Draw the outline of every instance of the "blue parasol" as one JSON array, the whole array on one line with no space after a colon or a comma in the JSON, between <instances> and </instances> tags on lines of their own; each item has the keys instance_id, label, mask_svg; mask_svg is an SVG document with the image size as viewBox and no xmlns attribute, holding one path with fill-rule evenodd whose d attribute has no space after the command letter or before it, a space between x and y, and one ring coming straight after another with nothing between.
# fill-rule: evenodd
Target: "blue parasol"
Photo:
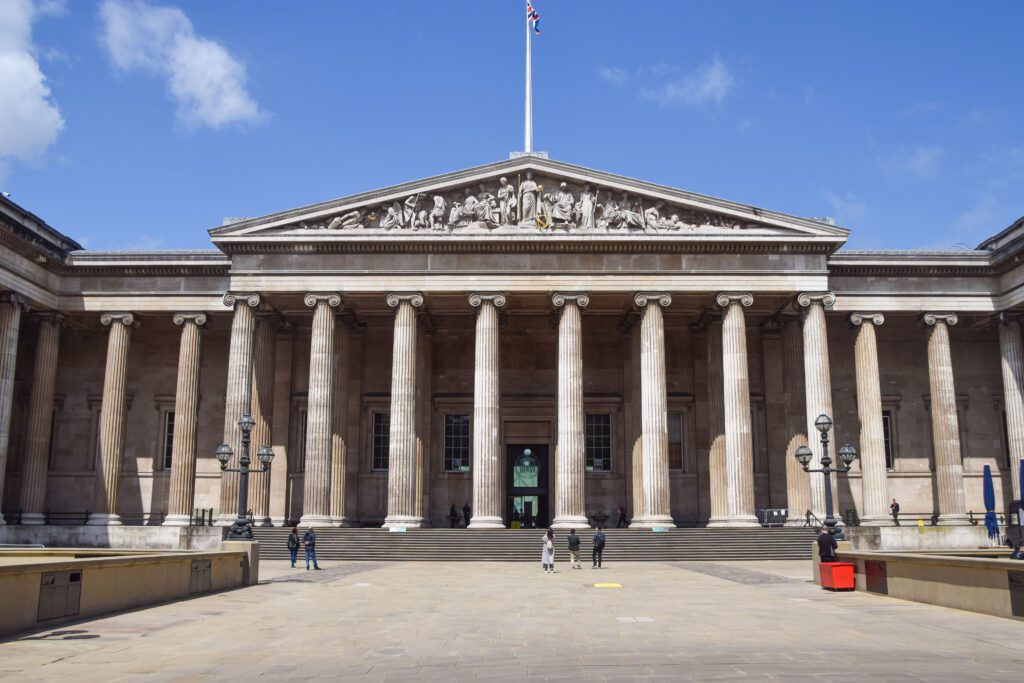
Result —
<instances>
[{"instance_id":1,"label":"blue parasol","mask_svg":"<svg viewBox=\"0 0 1024 683\"><path fill-rule=\"evenodd\" d=\"M991 539L999 536L998 524L994 510L995 508L995 492L990 465L984 465L983 482L983 490L984 502L986 510L985 519L985 526Z\"/></svg>"}]
</instances>

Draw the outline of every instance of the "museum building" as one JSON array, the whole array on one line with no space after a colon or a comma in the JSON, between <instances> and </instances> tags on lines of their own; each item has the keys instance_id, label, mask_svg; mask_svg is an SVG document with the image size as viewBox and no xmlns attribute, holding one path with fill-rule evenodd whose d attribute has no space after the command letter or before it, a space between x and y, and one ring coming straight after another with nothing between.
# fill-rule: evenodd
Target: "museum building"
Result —
<instances>
[{"instance_id":1,"label":"museum building","mask_svg":"<svg viewBox=\"0 0 1024 683\"><path fill-rule=\"evenodd\" d=\"M189 525L205 509L223 524L236 516L239 477L222 471L214 451L226 442L236 465L241 452L240 415L251 414L253 449L270 444L276 456L269 472L250 476L248 506L258 525L448 526L450 508L472 507L471 527L579 526L625 507L633 527L757 526L763 510L787 510L791 524L824 517L824 477L805 473L793 455L804 444L821 460L816 417L831 415L830 454L848 442L860 452L850 472L836 477L837 509L850 524L888 524L890 499L898 499L904 515L939 524L967 524L984 516L983 467L995 474L998 513L1013 510L1021 495L1014 469L1024 456L1024 362L1019 311L1024 310L1024 219L969 251L870 251L845 249L848 232L826 220L800 218L530 155L210 229L213 250L91 251L4 197L0 199L0 487L6 524Z\"/></svg>"}]
</instances>

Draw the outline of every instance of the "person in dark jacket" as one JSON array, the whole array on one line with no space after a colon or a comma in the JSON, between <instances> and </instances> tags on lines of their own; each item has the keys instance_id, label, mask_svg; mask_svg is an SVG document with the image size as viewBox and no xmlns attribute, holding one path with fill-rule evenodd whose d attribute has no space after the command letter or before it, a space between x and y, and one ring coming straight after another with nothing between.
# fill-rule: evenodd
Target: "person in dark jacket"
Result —
<instances>
[{"instance_id":1,"label":"person in dark jacket","mask_svg":"<svg viewBox=\"0 0 1024 683\"><path fill-rule=\"evenodd\" d=\"M582 569L579 560L580 542L580 538L576 533L576 529L570 529L570 532L568 536L568 548L570 559L570 565L572 569Z\"/></svg>"},{"instance_id":2,"label":"person in dark jacket","mask_svg":"<svg viewBox=\"0 0 1024 683\"><path fill-rule=\"evenodd\" d=\"M899 518L900 506L898 502L893 497L890 507L892 517L895 525L900 526Z\"/></svg>"},{"instance_id":3,"label":"person in dark jacket","mask_svg":"<svg viewBox=\"0 0 1024 683\"><path fill-rule=\"evenodd\" d=\"M454 503L452 503L448 515L450 522L450 526L453 530L456 526L459 520L459 514L456 509Z\"/></svg>"},{"instance_id":4,"label":"person in dark jacket","mask_svg":"<svg viewBox=\"0 0 1024 683\"><path fill-rule=\"evenodd\" d=\"M836 562L835 550L837 549L837 543L834 537L829 531L828 527L822 527L818 536L817 541L819 549L820 562Z\"/></svg>"},{"instance_id":5,"label":"person in dark jacket","mask_svg":"<svg viewBox=\"0 0 1024 683\"><path fill-rule=\"evenodd\" d=\"M605 535L601 526L598 526L593 538L592 559L592 569L601 568L602 564L602 555L605 544Z\"/></svg>"},{"instance_id":6,"label":"person in dark jacket","mask_svg":"<svg viewBox=\"0 0 1024 683\"><path fill-rule=\"evenodd\" d=\"M1017 560L1024 560L1024 552L1020 544L1014 544L1012 548L1013 548L1011 553L1008 559Z\"/></svg>"},{"instance_id":7,"label":"person in dark jacket","mask_svg":"<svg viewBox=\"0 0 1024 683\"><path fill-rule=\"evenodd\" d=\"M291 567L295 568L297 558L298 550L300 546L300 538L298 534L298 528L294 526L288 537L288 546L290 557Z\"/></svg>"},{"instance_id":8,"label":"person in dark jacket","mask_svg":"<svg viewBox=\"0 0 1024 683\"><path fill-rule=\"evenodd\" d=\"M316 571L322 569L318 566L315 551L316 536L312 529L308 529L303 536L303 541L305 548L306 571L310 569L310 560L312 559L313 566Z\"/></svg>"},{"instance_id":9,"label":"person in dark jacket","mask_svg":"<svg viewBox=\"0 0 1024 683\"><path fill-rule=\"evenodd\" d=\"M471 515L471 509L469 504L467 500L462 509L465 527L468 528L470 523Z\"/></svg>"},{"instance_id":10,"label":"person in dark jacket","mask_svg":"<svg viewBox=\"0 0 1024 683\"><path fill-rule=\"evenodd\" d=\"M627 513L625 504L621 503L618 509L618 517L617 528L628 527Z\"/></svg>"}]
</instances>

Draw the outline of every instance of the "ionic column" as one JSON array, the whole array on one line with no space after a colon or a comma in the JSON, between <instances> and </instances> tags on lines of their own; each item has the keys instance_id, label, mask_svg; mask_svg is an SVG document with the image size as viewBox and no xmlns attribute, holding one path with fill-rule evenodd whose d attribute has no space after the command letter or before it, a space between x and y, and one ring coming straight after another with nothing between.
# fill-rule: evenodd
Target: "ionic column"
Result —
<instances>
[{"instance_id":1,"label":"ionic column","mask_svg":"<svg viewBox=\"0 0 1024 683\"><path fill-rule=\"evenodd\" d=\"M1020 318L1002 312L1000 316L999 335L1003 383L1010 470L1009 476L1012 482L1013 500L1021 501L1020 463L1024 456L1024 392L1024 350L1022 346Z\"/></svg>"},{"instance_id":2,"label":"ionic column","mask_svg":"<svg viewBox=\"0 0 1024 683\"><path fill-rule=\"evenodd\" d=\"M709 456L708 466L709 512L708 526L713 527L728 525L728 483L726 467L726 439L724 398L722 340L722 318L720 314L706 312L701 318L707 329L706 337L707 351L706 371L707 379L708 440Z\"/></svg>"},{"instance_id":3,"label":"ionic column","mask_svg":"<svg viewBox=\"0 0 1024 683\"><path fill-rule=\"evenodd\" d=\"M131 328L137 324L133 313L106 313L101 316L101 324L110 327L108 342L100 420L100 469L97 477L92 514L86 523L90 525L120 525L121 521L117 511L118 485L123 462L123 450L126 403L125 382Z\"/></svg>"},{"instance_id":4,"label":"ionic column","mask_svg":"<svg viewBox=\"0 0 1024 683\"><path fill-rule=\"evenodd\" d=\"M19 295L12 292L0 293L0 502L2 504L8 447L11 429L11 415L13 403L13 391L17 357L17 347L22 313L28 310L27 301ZM0 513L0 525L5 525L4 516Z\"/></svg>"},{"instance_id":5,"label":"ionic column","mask_svg":"<svg viewBox=\"0 0 1024 683\"><path fill-rule=\"evenodd\" d=\"M250 414L255 422L250 436L253 452L257 452L262 445L273 445L274 378L277 332L281 321L275 313L258 313L254 341L252 366ZM258 464L255 470L249 473L249 507L252 511L254 524L258 526L272 526L270 511L270 500L271 472L261 472Z\"/></svg>"},{"instance_id":6,"label":"ionic column","mask_svg":"<svg viewBox=\"0 0 1024 683\"><path fill-rule=\"evenodd\" d=\"M331 525L337 527L350 526L351 522L346 514L347 497L346 492L347 481L348 449L347 438L349 354L351 332L348 322L343 318L340 325L335 327L334 372L331 430L331 464L330 509Z\"/></svg>"},{"instance_id":7,"label":"ionic column","mask_svg":"<svg viewBox=\"0 0 1024 683\"><path fill-rule=\"evenodd\" d=\"M644 507L643 478L641 386L640 382L641 370L641 336L639 326L639 314L635 312L628 312L620 326L624 333L625 340L629 347L628 357L624 361L624 417L626 437L626 450L629 455L630 469L630 486L628 490L631 503L629 518L631 527L634 520L642 516Z\"/></svg>"},{"instance_id":8,"label":"ionic column","mask_svg":"<svg viewBox=\"0 0 1024 683\"><path fill-rule=\"evenodd\" d=\"M558 528L584 527L588 525L585 509L585 459L582 372L581 310L589 304L589 296L584 293L555 293L552 297L553 306L563 309L559 319L558 334L558 427L555 480L556 486L555 515L552 526Z\"/></svg>"},{"instance_id":9,"label":"ionic column","mask_svg":"<svg viewBox=\"0 0 1024 683\"><path fill-rule=\"evenodd\" d=\"M255 323L255 310L262 301L257 293L229 293L223 297L224 304L234 309L229 351L227 384L225 398L224 429L223 442L230 446L233 454L228 463L228 468L237 468L241 453L241 431L238 426L238 419L251 410L252 382L252 358ZM219 514L216 522L217 526L228 526L236 520L239 492L239 474L222 471L219 501Z\"/></svg>"},{"instance_id":10,"label":"ionic column","mask_svg":"<svg viewBox=\"0 0 1024 683\"><path fill-rule=\"evenodd\" d=\"M39 325L23 456L21 490L18 506L22 509L21 524L45 524L44 515L49 455L51 448L52 422L54 407L54 395L57 373L60 331L65 318L54 312L39 314Z\"/></svg>"},{"instance_id":11,"label":"ionic column","mask_svg":"<svg viewBox=\"0 0 1024 683\"><path fill-rule=\"evenodd\" d=\"M935 457L936 486L938 497L938 525L960 525L969 523L966 511L960 438L954 380L948 326L957 324L957 316L953 313L930 313L922 315L923 322L931 328L928 341L928 354L931 416Z\"/></svg>"},{"instance_id":12,"label":"ionic column","mask_svg":"<svg viewBox=\"0 0 1024 683\"><path fill-rule=\"evenodd\" d=\"M753 297L747 293L719 293L716 298L717 306L724 310L722 330L723 389L725 431L726 519L718 526L759 526L754 510L754 483L748 359L747 355L745 318L743 308L753 305Z\"/></svg>"},{"instance_id":13,"label":"ionic column","mask_svg":"<svg viewBox=\"0 0 1024 683\"><path fill-rule=\"evenodd\" d=\"M306 527L331 525L330 500L333 401L335 309L341 305L341 296L336 293L309 293L304 299L306 305L314 308L311 342L307 418L303 513L299 524Z\"/></svg>"},{"instance_id":14,"label":"ionic column","mask_svg":"<svg viewBox=\"0 0 1024 683\"><path fill-rule=\"evenodd\" d=\"M804 400L805 386L802 332L796 316L786 316L779 319L782 332L783 376L783 386L786 422L786 448L785 457L787 496L787 508L790 513L786 525L799 526L805 524L805 515L811 506L810 499L809 478L795 458L797 448L808 445L807 432L807 413Z\"/></svg>"},{"instance_id":15,"label":"ionic column","mask_svg":"<svg viewBox=\"0 0 1024 683\"><path fill-rule=\"evenodd\" d=\"M469 297L469 305L476 309L474 405L473 420L473 514L469 528L504 528L503 518L504 492L501 485L503 464L500 436L500 410L499 309L506 305L506 297L499 293L471 293Z\"/></svg>"},{"instance_id":16,"label":"ionic column","mask_svg":"<svg viewBox=\"0 0 1024 683\"><path fill-rule=\"evenodd\" d=\"M418 293L392 293L387 296L387 304L396 310L394 331L389 444L388 509L384 524L385 528L398 527L420 527L423 521L416 514L416 399L417 323L415 309L423 306L423 296Z\"/></svg>"},{"instance_id":17,"label":"ionic column","mask_svg":"<svg viewBox=\"0 0 1024 683\"><path fill-rule=\"evenodd\" d=\"M197 447L197 437L202 329L207 321L207 314L200 312L176 313L173 317L174 324L181 327L177 381L176 388L170 483L168 501L168 514L162 525L169 526L188 526L191 522L194 500Z\"/></svg>"},{"instance_id":18,"label":"ionic column","mask_svg":"<svg viewBox=\"0 0 1024 683\"><path fill-rule=\"evenodd\" d=\"M418 315L419 328L417 335L417 377L416 381L417 395L416 426L416 444L414 516L424 521L429 504L429 447L431 396L433 335L437 326L429 311L425 310Z\"/></svg>"},{"instance_id":19,"label":"ionic column","mask_svg":"<svg viewBox=\"0 0 1024 683\"><path fill-rule=\"evenodd\" d=\"M854 313L849 316L849 323L858 328L855 344L856 391L860 428L860 461L863 507L861 523L865 525L882 525L890 523L888 504L887 477L878 358L875 327L884 324L884 316L880 313Z\"/></svg>"},{"instance_id":20,"label":"ionic column","mask_svg":"<svg viewBox=\"0 0 1024 683\"><path fill-rule=\"evenodd\" d=\"M822 452L819 433L813 424L819 415L826 414L834 420L832 400L825 308L834 305L835 297L831 292L819 293L801 293L797 299L797 305L803 309L803 339L806 418L808 445L813 455L809 467L819 469ZM825 520L825 482L822 476L804 474L809 477L810 509L821 520ZM833 463L837 462L834 431L831 439ZM838 490L836 486L837 479L832 474L832 487L834 492Z\"/></svg>"}]
</instances>

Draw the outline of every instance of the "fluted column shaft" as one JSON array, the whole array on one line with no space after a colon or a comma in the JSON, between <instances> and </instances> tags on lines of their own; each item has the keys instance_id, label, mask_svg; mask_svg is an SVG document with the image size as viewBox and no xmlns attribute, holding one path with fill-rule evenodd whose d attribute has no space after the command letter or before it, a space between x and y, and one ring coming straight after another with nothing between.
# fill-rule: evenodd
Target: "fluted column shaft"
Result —
<instances>
[{"instance_id":1,"label":"fluted column shaft","mask_svg":"<svg viewBox=\"0 0 1024 683\"><path fill-rule=\"evenodd\" d=\"M783 384L786 420L786 448L785 459L787 494L787 507L790 513L786 524L797 526L805 523L805 514L811 507L808 474L804 472L794 455L799 447L808 445L807 432L807 414L804 397L805 386L802 333L798 320L794 316L782 321Z\"/></svg>"},{"instance_id":2,"label":"fluted column shaft","mask_svg":"<svg viewBox=\"0 0 1024 683\"><path fill-rule=\"evenodd\" d=\"M17 348L22 312L28 307L25 298L10 292L0 295L0 505L3 501L4 482L11 427L11 416L13 404L13 391L17 357ZM4 516L0 513L0 525L5 525Z\"/></svg>"},{"instance_id":3,"label":"fluted column shaft","mask_svg":"<svg viewBox=\"0 0 1024 683\"><path fill-rule=\"evenodd\" d=\"M342 303L338 294L310 294L305 297L305 305L314 307L311 341L307 420L303 512L300 522L300 526L325 526L331 524L330 505L331 461L333 436L332 427L333 382L335 369L334 351L335 309Z\"/></svg>"},{"instance_id":4,"label":"fluted column shaft","mask_svg":"<svg viewBox=\"0 0 1024 683\"><path fill-rule=\"evenodd\" d=\"M744 308L753 304L753 297L748 294L719 294L716 300L719 307L724 309L722 332L723 388L725 433L726 509L725 526L759 526L754 511L754 484L749 379Z\"/></svg>"},{"instance_id":5,"label":"fluted column shaft","mask_svg":"<svg viewBox=\"0 0 1024 683\"><path fill-rule=\"evenodd\" d=\"M503 459L501 455L500 428L500 411L499 308L505 304L505 297L500 294L470 294L469 304L477 309L475 344L475 365L473 431L473 513L469 528L504 528L503 515L504 492L501 487Z\"/></svg>"},{"instance_id":6,"label":"fluted column shaft","mask_svg":"<svg viewBox=\"0 0 1024 683\"><path fill-rule=\"evenodd\" d=\"M272 445L273 439L274 373L277 331L279 326L279 320L275 313L258 314L254 339L251 386L251 406L250 413L254 420L254 424L251 434L251 443L257 451L263 445ZM249 507L253 513L254 524L261 526L271 526L270 511L270 496L271 472L262 472L258 464L255 470L249 472Z\"/></svg>"},{"instance_id":7,"label":"fluted column shaft","mask_svg":"<svg viewBox=\"0 0 1024 683\"><path fill-rule=\"evenodd\" d=\"M927 313L923 318L925 324L931 327L928 340L929 381L938 507L940 525L954 525L967 524L958 416L948 326L957 323L957 315Z\"/></svg>"},{"instance_id":8,"label":"fluted column shaft","mask_svg":"<svg viewBox=\"0 0 1024 683\"><path fill-rule=\"evenodd\" d=\"M100 420L100 467L97 475L92 514L86 523L90 525L121 525L121 520L117 513L118 485L123 462L124 429L126 406L126 374L131 328L136 323L132 313L115 313L101 315L101 324L110 327L108 341Z\"/></svg>"},{"instance_id":9,"label":"fluted column shaft","mask_svg":"<svg viewBox=\"0 0 1024 683\"><path fill-rule=\"evenodd\" d=\"M64 318L55 313L47 313L39 316L39 324L23 456L21 490L19 505L22 511L21 524L45 524L44 512L54 406L54 395L57 373L60 331Z\"/></svg>"},{"instance_id":10,"label":"fluted column shaft","mask_svg":"<svg viewBox=\"0 0 1024 683\"><path fill-rule=\"evenodd\" d=\"M1021 501L1020 474L1021 460L1024 459L1024 392L1024 350L1022 346L1021 327L1019 318L1005 316L999 327L999 335L1003 383L1010 470L1009 475L1012 482L1013 501Z\"/></svg>"},{"instance_id":11,"label":"fluted column shaft","mask_svg":"<svg viewBox=\"0 0 1024 683\"><path fill-rule=\"evenodd\" d=\"M173 316L173 322L181 327L178 369L175 399L175 409L168 508L168 515L162 524L168 526L186 526L190 524L194 501L195 478L197 451L197 436L202 328L208 319L205 313L180 313Z\"/></svg>"},{"instance_id":12,"label":"fluted column shaft","mask_svg":"<svg viewBox=\"0 0 1024 683\"><path fill-rule=\"evenodd\" d=\"M349 350L351 331L348 324L336 325L335 333L334 366L334 393L332 403L331 450L330 518L332 526L347 526L351 523L346 514L347 458L348 451L347 436L348 394Z\"/></svg>"},{"instance_id":13,"label":"fluted column shaft","mask_svg":"<svg viewBox=\"0 0 1024 683\"><path fill-rule=\"evenodd\" d=\"M387 297L387 304L396 309L393 345L389 446L388 510L384 527L419 527L423 521L416 515L416 384L417 338L418 330L415 309L423 305L423 297L418 294L392 294Z\"/></svg>"},{"instance_id":14,"label":"fluted column shaft","mask_svg":"<svg viewBox=\"0 0 1024 683\"><path fill-rule=\"evenodd\" d=\"M641 379L641 335L639 327L639 317L632 313L627 323L629 326L628 341L630 349L627 375L624 380L627 390L628 398L626 402L627 444L627 449L630 455L632 510L630 517L630 526L639 517L643 516L644 501L642 434Z\"/></svg>"},{"instance_id":15,"label":"fluted column shaft","mask_svg":"<svg viewBox=\"0 0 1024 683\"><path fill-rule=\"evenodd\" d=\"M804 308L803 333L806 417L808 445L813 455L809 467L815 469L821 467L822 448L814 422L819 415L825 414L834 419L833 412L825 307L833 305L836 298L830 293L816 294L801 294L798 298L798 304ZM809 477L810 509L821 520L825 520L825 477L815 474L804 474ZM831 476L833 492L837 491L835 474ZM829 455L837 462L835 448Z\"/></svg>"},{"instance_id":16,"label":"fluted column shaft","mask_svg":"<svg viewBox=\"0 0 1024 683\"><path fill-rule=\"evenodd\" d=\"M860 461L863 507L861 524L872 525L888 524L891 518L888 513L887 471L884 438L879 368L875 327L884 323L884 315L856 313L850 316L850 323L858 327L855 345L855 362L858 414L860 425Z\"/></svg>"},{"instance_id":17,"label":"fluted column shaft","mask_svg":"<svg viewBox=\"0 0 1024 683\"><path fill-rule=\"evenodd\" d=\"M238 422L242 415L248 414L251 409L252 383L252 355L254 343L255 315L254 310L260 303L260 295L227 293L224 298L224 304L234 308L229 351L227 384L225 396L224 432L223 442L231 448L233 454L228 463L228 468L238 468L242 449L242 435ZM228 526L236 520L240 481L238 473L222 471L217 526Z\"/></svg>"},{"instance_id":18,"label":"fluted column shaft","mask_svg":"<svg viewBox=\"0 0 1024 683\"><path fill-rule=\"evenodd\" d=\"M554 306L562 308L558 329L558 433L556 451L556 488L555 515L552 526L559 528L581 527L588 525L585 510L585 459L582 372L582 329L581 310L590 302L586 294L554 294L553 299Z\"/></svg>"},{"instance_id":19,"label":"fluted column shaft","mask_svg":"<svg viewBox=\"0 0 1024 683\"><path fill-rule=\"evenodd\" d=\"M720 316L709 321L707 329L707 362L706 369L708 386L709 472L709 517L708 526L723 526L727 524L728 508L728 481L726 465L726 438L723 371L723 324Z\"/></svg>"}]
</instances>

